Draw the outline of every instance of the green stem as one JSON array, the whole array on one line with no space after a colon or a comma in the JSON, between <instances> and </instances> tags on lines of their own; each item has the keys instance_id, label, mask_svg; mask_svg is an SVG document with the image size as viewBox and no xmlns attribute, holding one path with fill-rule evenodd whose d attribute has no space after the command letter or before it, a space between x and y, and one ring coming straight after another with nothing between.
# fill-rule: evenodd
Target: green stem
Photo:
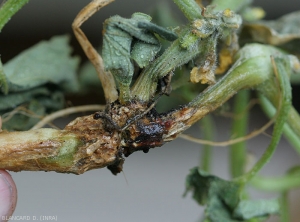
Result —
<instances>
[{"instance_id":1,"label":"green stem","mask_svg":"<svg viewBox=\"0 0 300 222\"><path fill-rule=\"evenodd\" d=\"M247 107L249 100L250 94L249 90L243 90L236 95L234 102L234 116L236 117L234 120L232 130L232 134L236 138L244 136L246 134L248 122L248 114ZM230 162L231 174L233 178L236 177L241 176L244 172L245 168L246 156L246 144L245 142L242 142L231 145L230 152Z\"/></svg>"},{"instance_id":2,"label":"green stem","mask_svg":"<svg viewBox=\"0 0 300 222\"><path fill-rule=\"evenodd\" d=\"M174 2L180 9L184 14L189 21L193 21L196 19L202 18L201 12L202 12L201 8L199 6L196 2L197 1L191 0L173 0Z\"/></svg>"},{"instance_id":3,"label":"green stem","mask_svg":"<svg viewBox=\"0 0 300 222\"><path fill-rule=\"evenodd\" d=\"M247 88L251 88L263 83L270 78L271 72L267 64L269 59L261 56L256 57L258 58L253 58L253 60L248 62L244 64L239 65L239 61L236 62L237 66L228 71L228 73L215 84L208 88L202 93L197 96L194 100L190 102L189 107L202 107L204 103L209 110L212 107L218 107L222 105L226 101L240 90Z\"/></svg>"},{"instance_id":4,"label":"green stem","mask_svg":"<svg viewBox=\"0 0 300 222\"><path fill-rule=\"evenodd\" d=\"M18 11L30 0L9 0L5 2L0 9L0 32L5 25L17 11Z\"/></svg>"},{"instance_id":5,"label":"green stem","mask_svg":"<svg viewBox=\"0 0 300 222\"><path fill-rule=\"evenodd\" d=\"M300 117L294 107L292 107L289 112L286 123L284 126L284 134L287 139L294 148L300 155L300 131L298 123L300 122ZM258 94L262 108L269 118L271 118L276 114L276 110L274 106L272 104L266 97L261 94Z\"/></svg>"},{"instance_id":6,"label":"green stem","mask_svg":"<svg viewBox=\"0 0 300 222\"><path fill-rule=\"evenodd\" d=\"M246 183L254 177L271 158L280 140L283 131L283 127L290 109L291 105L291 88L288 75L288 70L287 62L284 58L277 57L273 59L275 64L274 70L277 75L278 80L281 93L278 103L279 104L278 111L278 116L275 123L271 141L268 147L265 152L252 169L247 173L240 177L235 179L238 182L244 184ZM267 90L269 89L264 89Z\"/></svg>"},{"instance_id":7,"label":"green stem","mask_svg":"<svg viewBox=\"0 0 300 222\"><path fill-rule=\"evenodd\" d=\"M194 46L194 47L183 48L179 39L173 42L173 44L158 58L150 65L146 67L137 80L132 88L132 97L135 97L143 101L147 101L153 96L155 92L157 87L157 83L158 79L163 77L174 70L176 68L188 62L201 52L204 46L206 46L210 40L209 38L202 40L198 40ZM189 33L189 30L185 30L183 35Z\"/></svg>"},{"instance_id":8,"label":"green stem","mask_svg":"<svg viewBox=\"0 0 300 222\"><path fill-rule=\"evenodd\" d=\"M201 123L200 121L203 131L205 140L213 140L214 134L214 123L213 119L209 114L202 119L201 118ZM212 148L214 148L210 145L203 145L203 149L201 161L201 169L202 169L207 172L210 172L211 164Z\"/></svg>"},{"instance_id":9,"label":"green stem","mask_svg":"<svg viewBox=\"0 0 300 222\"><path fill-rule=\"evenodd\" d=\"M207 114L219 107L239 91L243 89L258 87L266 82L270 82L274 78L274 74L271 63L270 55L275 54L281 55L285 58L285 55L279 52L272 47L259 44L249 44L240 49L235 58L235 63L227 73L213 85L212 85L207 88L182 109L189 109L193 114L191 118L187 116L185 124L191 125L202 118ZM171 115L176 115L175 112Z\"/></svg>"},{"instance_id":10,"label":"green stem","mask_svg":"<svg viewBox=\"0 0 300 222\"><path fill-rule=\"evenodd\" d=\"M286 191L282 193L280 199L280 221L283 222L290 222L289 209L288 192L289 191Z\"/></svg>"},{"instance_id":11,"label":"green stem","mask_svg":"<svg viewBox=\"0 0 300 222\"><path fill-rule=\"evenodd\" d=\"M5 73L4 72L1 60L0 58L0 88L2 92L6 95L7 94L9 89Z\"/></svg>"},{"instance_id":12,"label":"green stem","mask_svg":"<svg viewBox=\"0 0 300 222\"><path fill-rule=\"evenodd\" d=\"M299 175L289 174L287 175L281 176L279 177L269 178L258 176L254 177L251 181L251 185L252 185L258 189L264 190L270 192L284 192L288 190L296 188L300 186L300 179Z\"/></svg>"},{"instance_id":13,"label":"green stem","mask_svg":"<svg viewBox=\"0 0 300 222\"><path fill-rule=\"evenodd\" d=\"M130 101L131 98L130 93L130 87L126 84L122 84L122 82L119 82L119 89L120 91L119 102L120 100L121 104L125 104Z\"/></svg>"}]
</instances>

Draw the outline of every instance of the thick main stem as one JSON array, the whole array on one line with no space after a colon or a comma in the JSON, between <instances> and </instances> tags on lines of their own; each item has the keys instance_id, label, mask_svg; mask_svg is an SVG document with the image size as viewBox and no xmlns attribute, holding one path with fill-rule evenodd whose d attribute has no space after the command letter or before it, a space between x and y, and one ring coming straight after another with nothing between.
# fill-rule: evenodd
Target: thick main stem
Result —
<instances>
[{"instance_id":1,"label":"thick main stem","mask_svg":"<svg viewBox=\"0 0 300 222\"><path fill-rule=\"evenodd\" d=\"M46 129L42 129L20 132L8 132L4 131L0 132L0 167L8 170L15 171L27 170L34 171L52 171L68 173L81 174L88 170L96 168L100 168L111 165L116 161L118 154L119 134L115 132L110 133L105 130L104 124L102 120L95 121L93 116L79 117L69 124L64 130Z\"/></svg>"}]
</instances>

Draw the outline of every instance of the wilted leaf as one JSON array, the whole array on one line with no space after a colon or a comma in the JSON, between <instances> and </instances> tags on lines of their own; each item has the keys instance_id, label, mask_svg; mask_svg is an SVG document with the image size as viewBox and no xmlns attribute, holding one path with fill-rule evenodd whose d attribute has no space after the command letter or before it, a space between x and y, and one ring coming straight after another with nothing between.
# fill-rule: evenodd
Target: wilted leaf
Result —
<instances>
[{"instance_id":1,"label":"wilted leaf","mask_svg":"<svg viewBox=\"0 0 300 222\"><path fill-rule=\"evenodd\" d=\"M227 181L202 171L197 166L191 170L186 180L186 190L185 194L189 191L193 193L193 198L201 205L205 205L205 221L214 222L228 222L247 221L250 219L261 219L274 214L278 213L279 209L280 209L278 200L242 200L240 198L243 186L233 181Z\"/></svg>"},{"instance_id":2,"label":"wilted leaf","mask_svg":"<svg viewBox=\"0 0 300 222\"><path fill-rule=\"evenodd\" d=\"M77 80L76 73L79 61L78 58L70 57L71 48L68 44L68 36L59 36L51 38L49 41L43 41L26 50L5 64L3 68L4 70L9 88L9 92L18 92L31 89L35 87L49 83L60 85L60 87L67 91L73 91L77 90L79 86Z\"/></svg>"},{"instance_id":3,"label":"wilted leaf","mask_svg":"<svg viewBox=\"0 0 300 222\"><path fill-rule=\"evenodd\" d=\"M29 128L39 120L37 117L62 108L64 104L63 94L67 92L74 92L79 90L79 85L77 77L77 71L79 59L70 56L71 52L71 48L68 44L68 36L52 37L49 41L43 41L26 50L5 64L2 70L0 66L0 86L4 94L0 94L0 115L4 115L17 107L21 106L31 114L24 115L19 113L8 120L3 119L3 128L11 130L25 130Z\"/></svg>"},{"instance_id":4,"label":"wilted leaf","mask_svg":"<svg viewBox=\"0 0 300 222\"><path fill-rule=\"evenodd\" d=\"M23 130L31 128L35 124L45 115L50 112L57 110L62 109L64 104L64 94L60 91L56 91L50 90L45 87L41 87L39 88L30 90L25 92L15 93L11 94L10 96L0 95L0 108L6 107L10 106L11 108L0 111L0 115L3 115L3 129L10 130ZM18 105L18 109L14 111L14 109ZM11 117L11 112L15 113ZM23 105L19 105L20 103Z\"/></svg>"},{"instance_id":5,"label":"wilted leaf","mask_svg":"<svg viewBox=\"0 0 300 222\"><path fill-rule=\"evenodd\" d=\"M186 180L186 190L185 194L190 191L193 193L193 197L198 203L202 205L206 205L205 216L209 221L214 222L227 222L236 221L233 217L234 208L235 209L239 202L240 197L240 186L236 183L224 180L214 176L208 174L202 171L198 167L192 169Z\"/></svg>"},{"instance_id":6,"label":"wilted leaf","mask_svg":"<svg viewBox=\"0 0 300 222\"><path fill-rule=\"evenodd\" d=\"M12 109L23 103L25 103L29 102L36 97L50 96L51 92L45 87L40 87L42 88L35 88L31 90L17 93L13 93L8 95L0 95L0 102L1 100L0 106L0 110L4 111L2 110Z\"/></svg>"},{"instance_id":7,"label":"wilted leaf","mask_svg":"<svg viewBox=\"0 0 300 222\"><path fill-rule=\"evenodd\" d=\"M280 45L285 44L293 40L300 40L300 28L299 30L300 22L300 11L294 12L281 17L277 20L267 21L261 21L253 23L245 24L243 30L245 32L249 33L252 39L259 42L274 45Z\"/></svg>"},{"instance_id":8,"label":"wilted leaf","mask_svg":"<svg viewBox=\"0 0 300 222\"><path fill-rule=\"evenodd\" d=\"M37 101L35 100L31 100L27 107L22 107L27 109L23 109L21 110L14 115L10 118L9 114L8 116L4 115L4 120L8 118L8 120L4 122L3 127L7 130L19 130L28 129L30 128L39 121L42 116L45 115L45 107Z\"/></svg>"},{"instance_id":9,"label":"wilted leaf","mask_svg":"<svg viewBox=\"0 0 300 222\"><path fill-rule=\"evenodd\" d=\"M244 220L248 220L252 218L261 217L267 217L274 214L278 214L280 210L280 205L278 199L273 199L271 200L245 200L240 202L234 212L235 217Z\"/></svg>"}]
</instances>

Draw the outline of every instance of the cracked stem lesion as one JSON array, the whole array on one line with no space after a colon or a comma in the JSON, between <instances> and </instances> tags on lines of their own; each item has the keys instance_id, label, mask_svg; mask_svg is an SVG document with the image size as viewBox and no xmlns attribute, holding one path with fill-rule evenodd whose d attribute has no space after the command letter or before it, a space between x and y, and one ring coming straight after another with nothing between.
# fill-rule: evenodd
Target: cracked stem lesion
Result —
<instances>
[{"instance_id":1,"label":"cracked stem lesion","mask_svg":"<svg viewBox=\"0 0 300 222\"><path fill-rule=\"evenodd\" d=\"M86 55L90 61L91 61L97 72L103 88L105 96L106 102L110 103L118 99L118 93L116 88L116 84L113 76L109 71L105 71L103 62L102 58L95 49L90 42L84 33L81 29L81 25L100 9L114 1L115 0L94 0L81 10L76 17L72 25L73 30L75 35Z\"/></svg>"}]
</instances>

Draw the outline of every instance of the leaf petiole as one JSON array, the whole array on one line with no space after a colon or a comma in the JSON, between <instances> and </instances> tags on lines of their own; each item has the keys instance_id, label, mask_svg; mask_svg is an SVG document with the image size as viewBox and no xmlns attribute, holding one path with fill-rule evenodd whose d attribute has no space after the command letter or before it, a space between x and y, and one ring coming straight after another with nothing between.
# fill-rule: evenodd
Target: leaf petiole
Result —
<instances>
[{"instance_id":1,"label":"leaf petiole","mask_svg":"<svg viewBox=\"0 0 300 222\"><path fill-rule=\"evenodd\" d=\"M246 135L247 128L248 122L248 112L247 107L249 100L250 94L249 90L243 90L238 93L235 98L234 103L234 113L236 118L234 120L232 128L232 135L236 138ZM230 162L231 174L233 178L236 177L241 176L244 172L245 168L246 154L246 145L245 141L241 141L243 142L236 143L231 145L230 150Z\"/></svg>"},{"instance_id":2,"label":"leaf petiole","mask_svg":"<svg viewBox=\"0 0 300 222\"><path fill-rule=\"evenodd\" d=\"M14 14L20 10L25 4L29 2L29 0L9 0L5 2L0 9L0 32L5 25L11 18Z\"/></svg>"},{"instance_id":3,"label":"leaf petiole","mask_svg":"<svg viewBox=\"0 0 300 222\"><path fill-rule=\"evenodd\" d=\"M262 168L271 158L280 140L283 131L283 127L287 118L289 111L291 107L291 88L288 75L289 69L288 63L285 58L279 57L271 57L272 64L274 69L274 72L278 80L279 87L281 92L280 95L277 112L278 112L276 121L275 123L271 141L268 147L265 152L252 169L248 172L242 176L235 179L235 181L239 183L244 184L251 180ZM266 91L270 89L265 89ZM262 87L261 90L264 90Z\"/></svg>"}]
</instances>

